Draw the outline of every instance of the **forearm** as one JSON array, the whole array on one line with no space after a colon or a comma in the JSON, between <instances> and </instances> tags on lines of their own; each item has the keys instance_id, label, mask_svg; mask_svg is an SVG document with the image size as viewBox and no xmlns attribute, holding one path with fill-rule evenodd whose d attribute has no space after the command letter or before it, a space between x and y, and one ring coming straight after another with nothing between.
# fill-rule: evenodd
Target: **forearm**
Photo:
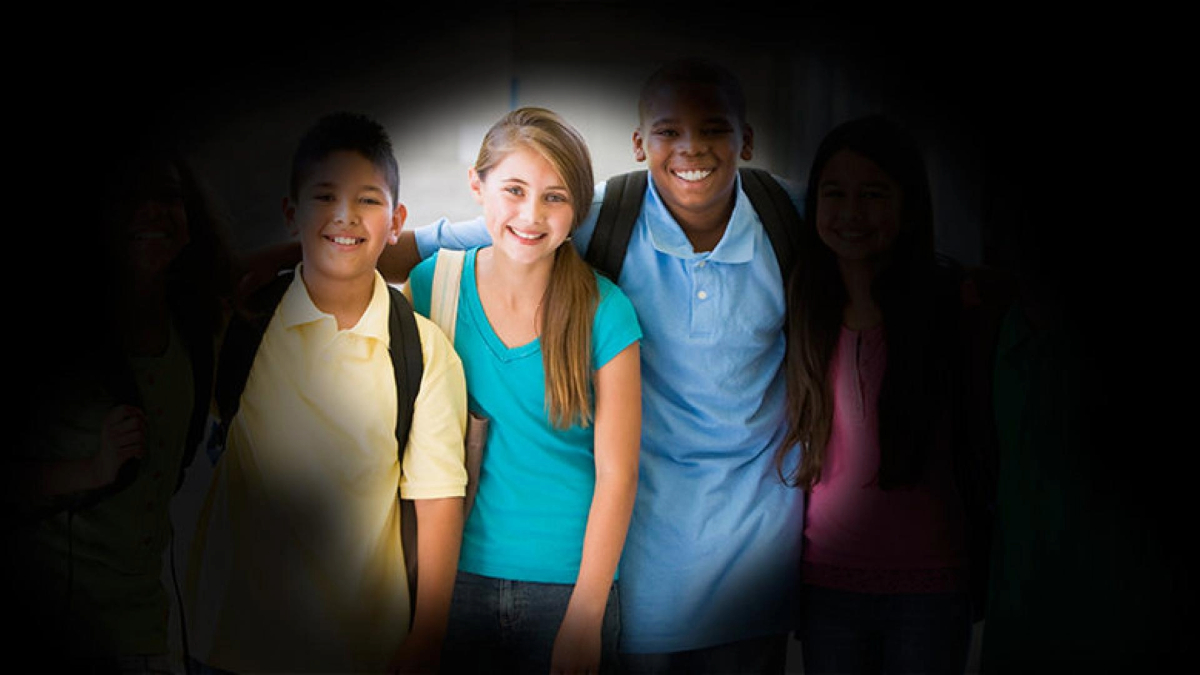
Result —
<instances>
[{"instance_id":1,"label":"forearm","mask_svg":"<svg viewBox=\"0 0 1200 675\"><path fill-rule=\"evenodd\" d=\"M388 283L399 284L406 282L411 271L422 259L418 249L414 233L410 230L402 230L396 244L384 247L377 264L377 269Z\"/></svg>"},{"instance_id":2,"label":"forearm","mask_svg":"<svg viewBox=\"0 0 1200 675\"><path fill-rule=\"evenodd\" d=\"M395 284L404 283L415 266L441 248L464 250L489 244L491 238L481 217L470 220L452 222L445 217L416 229L406 229L401 232L395 245L385 247L376 267L387 282Z\"/></svg>"},{"instance_id":3,"label":"forearm","mask_svg":"<svg viewBox=\"0 0 1200 675\"><path fill-rule=\"evenodd\" d=\"M584 540L580 570L568 609L593 619L602 617L609 590L622 552L637 491L641 420L639 347L635 342L616 356L597 372L595 377L596 413L594 440L596 479Z\"/></svg>"},{"instance_id":4,"label":"forearm","mask_svg":"<svg viewBox=\"0 0 1200 675\"><path fill-rule=\"evenodd\" d=\"M277 272L283 270L292 268L302 260L302 254L299 242L294 240L290 240L282 242L266 245L242 254L238 258L238 262L243 271L257 270L255 271L269 270Z\"/></svg>"},{"instance_id":5,"label":"forearm","mask_svg":"<svg viewBox=\"0 0 1200 675\"><path fill-rule=\"evenodd\" d=\"M413 635L440 642L446 629L459 556L463 525L463 500L460 496L454 498L414 500L418 524L418 582L415 597L415 614L411 631Z\"/></svg>"},{"instance_id":6,"label":"forearm","mask_svg":"<svg viewBox=\"0 0 1200 675\"><path fill-rule=\"evenodd\" d=\"M637 475L636 466L631 469L611 470L598 475L585 533L581 564L575 587L568 605L568 614L599 623L603 618L608 596L622 552L636 495Z\"/></svg>"},{"instance_id":7,"label":"forearm","mask_svg":"<svg viewBox=\"0 0 1200 675\"><path fill-rule=\"evenodd\" d=\"M20 501L24 501L48 498L95 489L103 486L96 474L92 457L85 459L48 461L25 461L17 463L9 474L5 493Z\"/></svg>"}]
</instances>

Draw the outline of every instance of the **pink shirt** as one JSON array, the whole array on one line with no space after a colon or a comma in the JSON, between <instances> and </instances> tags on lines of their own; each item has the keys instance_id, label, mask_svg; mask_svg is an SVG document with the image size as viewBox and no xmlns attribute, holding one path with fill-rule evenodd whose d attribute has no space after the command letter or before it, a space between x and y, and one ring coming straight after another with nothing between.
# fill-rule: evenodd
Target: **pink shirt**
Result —
<instances>
[{"instance_id":1,"label":"pink shirt","mask_svg":"<svg viewBox=\"0 0 1200 675\"><path fill-rule=\"evenodd\" d=\"M879 489L876 479L880 461L877 401L886 365L886 345L883 327L856 331L843 327L829 368L834 391L833 425L821 478L809 495L805 521L803 554L805 583L864 592L938 592L965 589L967 563L963 511L952 479L950 449L943 442L928 455L924 476L918 485L886 491Z\"/></svg>"}]
</instances>

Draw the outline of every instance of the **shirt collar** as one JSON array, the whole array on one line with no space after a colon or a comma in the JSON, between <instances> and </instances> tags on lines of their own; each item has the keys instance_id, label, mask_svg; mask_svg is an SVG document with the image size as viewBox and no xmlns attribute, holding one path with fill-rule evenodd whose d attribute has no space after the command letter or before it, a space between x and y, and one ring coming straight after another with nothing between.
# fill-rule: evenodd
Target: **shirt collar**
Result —
<instances>
[{"instance_id":1,"label":"shirt collar","mask_svg":"<svg viewBox=\"0 0 1200 675\"><path fill-rule=\"evenodd\" d=\"M669 211L655 187L652 176L648 176L648 185L643 214L647 219L651 242L655 249L663 253L683 259L704 258L710 261L726 263L746 263L753 259L755 251L755 233L760 228L761 222L741 187L741 179L738 173L735 184L736 200L725 232L715 248L710 252L696 253L681 227Z\"/></svg>"},{"instance_id":2,"label":"shirt collar","mask_svg":"<svg viewBox=\"0 0 1200 675\"><path fill-rule=\"evenodd\" d=\"M280 302L279 315L285 328L291 328L304 324L325 320L337 323L333 315L323 312L313 303L301 276L303 263L299 263L295 269L294 277ZM363 337L377 339L386 345L389 341L388 321L390 308L387 286L379 272L375 270L373 294L368 306L358 323L346 331Z\"/></svg>"}]
</instances>

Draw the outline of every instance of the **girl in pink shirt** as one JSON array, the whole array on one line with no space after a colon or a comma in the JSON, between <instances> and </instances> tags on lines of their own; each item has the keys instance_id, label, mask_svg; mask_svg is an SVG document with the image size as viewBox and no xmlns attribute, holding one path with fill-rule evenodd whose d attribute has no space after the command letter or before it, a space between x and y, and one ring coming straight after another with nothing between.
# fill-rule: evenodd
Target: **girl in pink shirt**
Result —
<instances>
[{"instance_id":1,"label":"girl in pink shirt","mask_svg":"<svg viewBox=\"0 0 1200 675\"><path fill-rule=\"evenodd\" d=\"M882 117L874 116L848 122L831 131L817 151L808 182L804 232L796 270L789 281L788 356L789 433L783 448L804 445L799 466L783 467L784 449L777 456L781 476L808 493L803 555L803 597L799 627L806 672L963 672L971 630L966 519L955 476L956 418L958 278L935 254L930 190L921 154L909 136Z\"/></svg>"}]
</instances>

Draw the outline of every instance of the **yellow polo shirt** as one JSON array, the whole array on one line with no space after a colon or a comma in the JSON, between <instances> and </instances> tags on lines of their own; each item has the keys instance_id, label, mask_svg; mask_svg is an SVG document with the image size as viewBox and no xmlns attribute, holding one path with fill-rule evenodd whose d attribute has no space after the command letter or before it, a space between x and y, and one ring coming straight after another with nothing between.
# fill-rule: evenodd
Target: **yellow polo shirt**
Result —
<instances>
[{"instance_id":1,"label":"yellow polo shirt","mask_svg":"<svg viewBox=\"0 0 1200 675\"><path fill-rule=\"evenodd\" d=\"M285 293L260 345L197 527L189 580L189 606L193 656L210 665L234 671L328 671L383 670L408 631L410 601L403 560L397 490L408 500L464 496L466 478L462 455L467 405L461 362L442 332L424 317L417 316L425 366L402 470L398 463L395 437L396 387L388 349L388 289L377 272L371 303L355 327L339 331L334 316L321 312L311 301L297 267L296 278Z\"/></svg>"}]
</instances>

